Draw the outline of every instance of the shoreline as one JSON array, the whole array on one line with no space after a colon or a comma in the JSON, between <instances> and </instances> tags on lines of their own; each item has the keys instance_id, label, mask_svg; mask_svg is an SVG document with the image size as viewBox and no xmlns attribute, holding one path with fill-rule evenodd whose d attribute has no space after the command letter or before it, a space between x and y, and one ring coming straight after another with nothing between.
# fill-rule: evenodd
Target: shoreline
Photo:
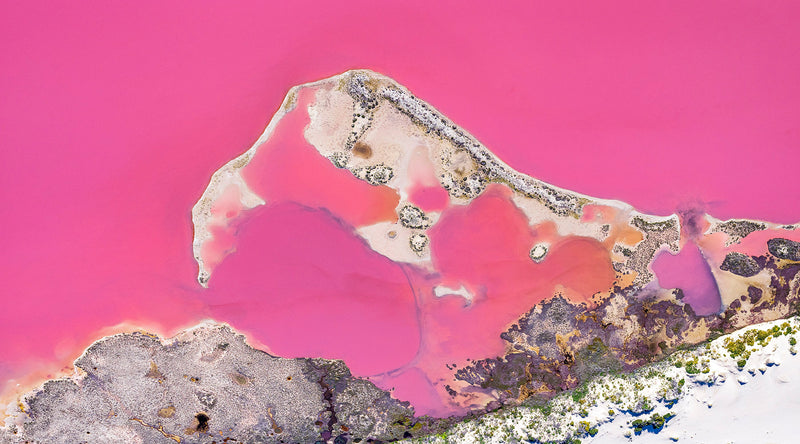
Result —
<instances>
[{"instance_id":1,"label":"shoreline","mask_svg":"<svg viewBox=\"0 0 800 444\"><path fill-rule=\"evenodd\" d=\"M628 373L598 375L576 389L565 392L541 405L509 407L483 414L475 412L443 432L402 442L436 444L468 442L518 442L530 439L545 441L579 439L583 442L596 444L617 442L652 443L683 441L715 442L723 431L719 429L719 422L702 420L710 414L720 417L747 417L750 425L767 419L770 410L759 408L768 398L772 404L786 402L793 407L789 393L800 394L800 378L795 377L800 366L796 337L800 336L800 316L786 318L752 325L675 353ZM107 335L91 343L98 344L136 332L155 339L165 346L208 329L231 328L226 324L207 319L167 336L153 334L152 330L125 324L106 329ZM26 408L25 399L41 391L46 383L58 380L82 380L86 374L75 369L58 377L48 378L7 405L1 432L24 427ZM764 432L736 423L733 429L726 423L725 429L732 438L740 439L749 432L755 433L751 438L761 438ZM766 430L776 443L793 431L791 425ZM737 341L747 341L748 336L756 339L753 345L744 345L747 357L743 366L740 355L731 356L734 349L738 354ZM246 335L230 329L256 350ZM264 352L265 359L282 359ZM751 415L753 407L765 414ZM78 359L85 359L88 347ZM448 424L449 419L436 420Z\"/></svg>"}]
</instances>

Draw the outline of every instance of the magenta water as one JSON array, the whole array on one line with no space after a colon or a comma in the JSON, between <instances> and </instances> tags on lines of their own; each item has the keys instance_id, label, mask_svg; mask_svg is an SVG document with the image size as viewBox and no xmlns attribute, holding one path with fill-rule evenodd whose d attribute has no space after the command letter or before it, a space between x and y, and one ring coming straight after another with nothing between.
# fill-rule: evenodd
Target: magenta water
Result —
<instances>
[{"instance_id":1,"label":"magenta water","mask_svg":"<svg viewBox=\"0 0 800 444\"><path fill-rule=\"evenodd\" d=\"M688 242L677 255L672 255L667 251L661 252L651 265L662 288L677 288L682 289L683 297L682 301L689 304L697 315L707 315L719 312L722 306L720 294L708 263L695 243Z\"/></svg>"},{"instance_id":2,"label":"magenta water","mask_svg":"<svg viewBox=\"0 0 800 444\"><path fill-rule=\"evenodd\" d=\"M533 284L522 277L536 268L518 259L520 251L500 252L479 244L493 260L509 260L509 268L480 275L490 284L469 309L460 298L413 295L405 280L433 283L372 253L320 208L337 204L335 198L311 203L312 211L287 202L278 204L239 228L237 250L220 265L214 286L206 292L195 281L190 210L217 168L253 144L291 86L362 66L390 75L472 133L514 168L568 189L629 202L644 212L667 215L684 203L700 201L717 218L746 217L792 224L800 219L800 188L796 184L800 88L798 4L757 6L705 3L676 8L671 5L537 5L502 3L482 10L449 3L405 2L376 8L373 1L329 4L249 2L202 8L191 2L90 2L6 3L0 7L1 88L0 244L2 381L52 375L112 326L125 322L168 333L208 317L229 322L267 348L289 356L308 354L345 358L360 376L398 365L396 394L415 401L421 412L445 413L451 410L429 391L402 388L436 386L435 353L462 353L461 343L477 355L495 352L500 343L474 326L499 331L554 283ZM604 261L596 272L589 261L577 275L564 276L563 292L578 301L610 277ZM599 258L603 247L583 239L559 239L552 252L563 264L584 254ZM437 255L447 273L443 278L476 286L466 275L481 264ZM425 208L445 208L447 197L433 187L416 190L411 199ZM353 212L359 220L382 219L392 193L384 192L375 205ZM554 231L548 226L514 228L502 241L535 238ZM474 205L498 205L502 221L515 219L498 191ZM469 225L457 211L446 216L455 234ZM449 335L453 342L425 342L435 332ZM521 285L525 304L509 296L513 285ZM433 244L457 246L459 240L441 235ZM753 239L752 251L763 250L763 239ZM333 261L334 253L353 259ZM421 316L414 307L429 307Z\"/></svg>"}]
</instances>

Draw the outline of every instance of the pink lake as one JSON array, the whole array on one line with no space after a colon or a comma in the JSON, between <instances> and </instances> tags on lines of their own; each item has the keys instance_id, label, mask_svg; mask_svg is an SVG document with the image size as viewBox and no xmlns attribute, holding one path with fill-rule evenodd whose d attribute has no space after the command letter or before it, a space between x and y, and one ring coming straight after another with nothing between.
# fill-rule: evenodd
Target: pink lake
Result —
<instances>
[{"instance_id":1,"label":"pink lake","mask_svg":"<svg viewBox=\"0 0 800 444\"><path fill-rule=\"evenodd\" d=\"M124 322L168 333L209 317L229 322L263 346L285 356L320 355L345 358L358 375L368 375L414 361L423 369L436 353L458 353L459 345L429 347L421 330L480 336L465 325L484 322L494 330L520 309L514 300L465 312L461 300L447 298L420 320L414 307L437 303L414 294L409 282L428 286L428 279L370 252L322 212L287 203L261 209L260 217L240 227L239 249L221 264L211 289L200 289L192 256L190 210L215 170L253 144L291 86L326 77L353 68L369 68L392 77L472 133L512 167L556 185L598 197L624 200L645 212L666 215L687 204L698 204L718 218L745 217L788 223L800 222L800 188L796 183L800 141L800 27L800 5L788 3L765 6L716 2L646 5L632 1L608 5L504 3L481 9L458 3L403 2L382 5L361 1L344 4L238 2L234 5L198 6L196 2L142 2L131 4L100 2L6 2L0 6L0 93L0 162L6 168L0 178L0 275L2 290L0 379L7 389L57 373L96 338ZM408 387L431 382L412 366L380 384ZM448 412L437 400L397 388L396 395L415 400L419 412ZM443 198L434 187L414 194L422 205L443 206ZM454 261L449 266L454 279L468 274L471 265ZM381 208L369 204L360 217L383 218ZM562 248L601 248L573 238ZM494 351L488 337L485 352Z\"/></svg>"},{"instance_id":2,"label":"pink lake","mask_svg":"<svg viewBox=\"0 0 800 444\"><path fill-rule=\"evenodd\" d=\"M688 303L696 314L703 316L719 312L722 306L719 290L707 262L696 244L688 242L677 255L673 255L667 251L661 252L654 260L652 266L661 288L680 288L683 292L683 302Z\"/></svg>"}]
</instances>

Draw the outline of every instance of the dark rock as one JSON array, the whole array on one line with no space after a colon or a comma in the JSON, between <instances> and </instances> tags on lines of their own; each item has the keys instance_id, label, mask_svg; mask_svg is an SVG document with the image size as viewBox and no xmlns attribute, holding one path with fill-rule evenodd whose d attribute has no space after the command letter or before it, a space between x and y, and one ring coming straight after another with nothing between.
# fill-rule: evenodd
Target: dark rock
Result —
<instances>
[{"instance_id":1,"label":"dark rock","mask_svg":"<svg viewBox=\"0 0 800 444\"><path fill-rule=\"evenodd\" d=\"M800 242L793 241L788 239L780 238L772 238L767 243L769 252L777 258L795 261L800 261Z\"/></svg>"},{"instance_id":2,"label":"dark rock","mask_svg":"<svg viewBox=\"0 0 800 444\"><path fill-rule=\"evenodd\" d=\"M748 289L748 295L750 299L751 304L756 305L761 300L763 292L761 289L753 286L749 286Z\"/></svg>"},{"instance_id":3,"label":"dark rock","mask_svg":"<svg viewBox=\"0 0 800 444\"><path fill-rule=\"evenodd\" d=\"M750 277L758 274L761 270L761 268L755 259L747 255L736 252L732 252L727 254L723 262L720 267L721 270L730 272L737 275L745 277Z\"/></svg>"}]
</instances>

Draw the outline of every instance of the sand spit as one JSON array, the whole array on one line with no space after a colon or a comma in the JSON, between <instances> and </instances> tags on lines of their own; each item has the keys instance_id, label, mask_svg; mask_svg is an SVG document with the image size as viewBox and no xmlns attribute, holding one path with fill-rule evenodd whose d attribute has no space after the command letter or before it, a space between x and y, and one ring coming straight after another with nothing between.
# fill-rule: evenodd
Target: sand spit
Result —
<instances>
[{"instance_id":1,"label":"sand spit","mask_svg":"<svg viewBox=\"0 0 800 444\"><path fill-rule=\"evenodd\" d=\"M199 268L198 282L206 286L215 265L232 249L213 259L203 256L204 247L214 239L214 228L223 228L233 223L247 210L266 203L265 199L251 190L241 173L258 153L268 148L271 135L288 113L305 111L297 109L297 97L304 91L313 90L316 99L307 108L311 120L304 132L305 139L322 155L346 172L375 186L385 185L398 192L401 198L396 209L398 213L408 206L415 187L422 186L444 188L453 205L465 205L484 191L490 183L500 183L512 189L514 202L533 223L552 222L560 235L579 235L604 240L613 235L615 225L623 224L640 232L645 237L654 228L661 229L669 225L669 236L660 236L658 242L643 242L631 237L614 240L615 261L639 274L641 283L647 282L652 276L645 265L662 248L678 251L680 239L680 222L676 214L665 218L640 214L624 202L594 198L565 190L519 173L503 162L467 132L388 77L366 70L354 70L326 79L292 88L260 138L246 152L227 163L214 174L206 190L191 212L195 229L193 249ZM397 219L373 228L356 226L357 233L378 252L395 261L431 265L427 243L422 236L437 222L439 210L424 214L431 222L424 226L410 226ZM233 217L215 209L231 205L239 206ZM608 208L604 219L602 211L592 211L591 217L586 214L586 206ZM386 242L387 233L404 242ZM432 177L420 177L422 171L429 171ZM622 255L623 251L634 251L633 257Z\"/></svg>"}]
</instances>

